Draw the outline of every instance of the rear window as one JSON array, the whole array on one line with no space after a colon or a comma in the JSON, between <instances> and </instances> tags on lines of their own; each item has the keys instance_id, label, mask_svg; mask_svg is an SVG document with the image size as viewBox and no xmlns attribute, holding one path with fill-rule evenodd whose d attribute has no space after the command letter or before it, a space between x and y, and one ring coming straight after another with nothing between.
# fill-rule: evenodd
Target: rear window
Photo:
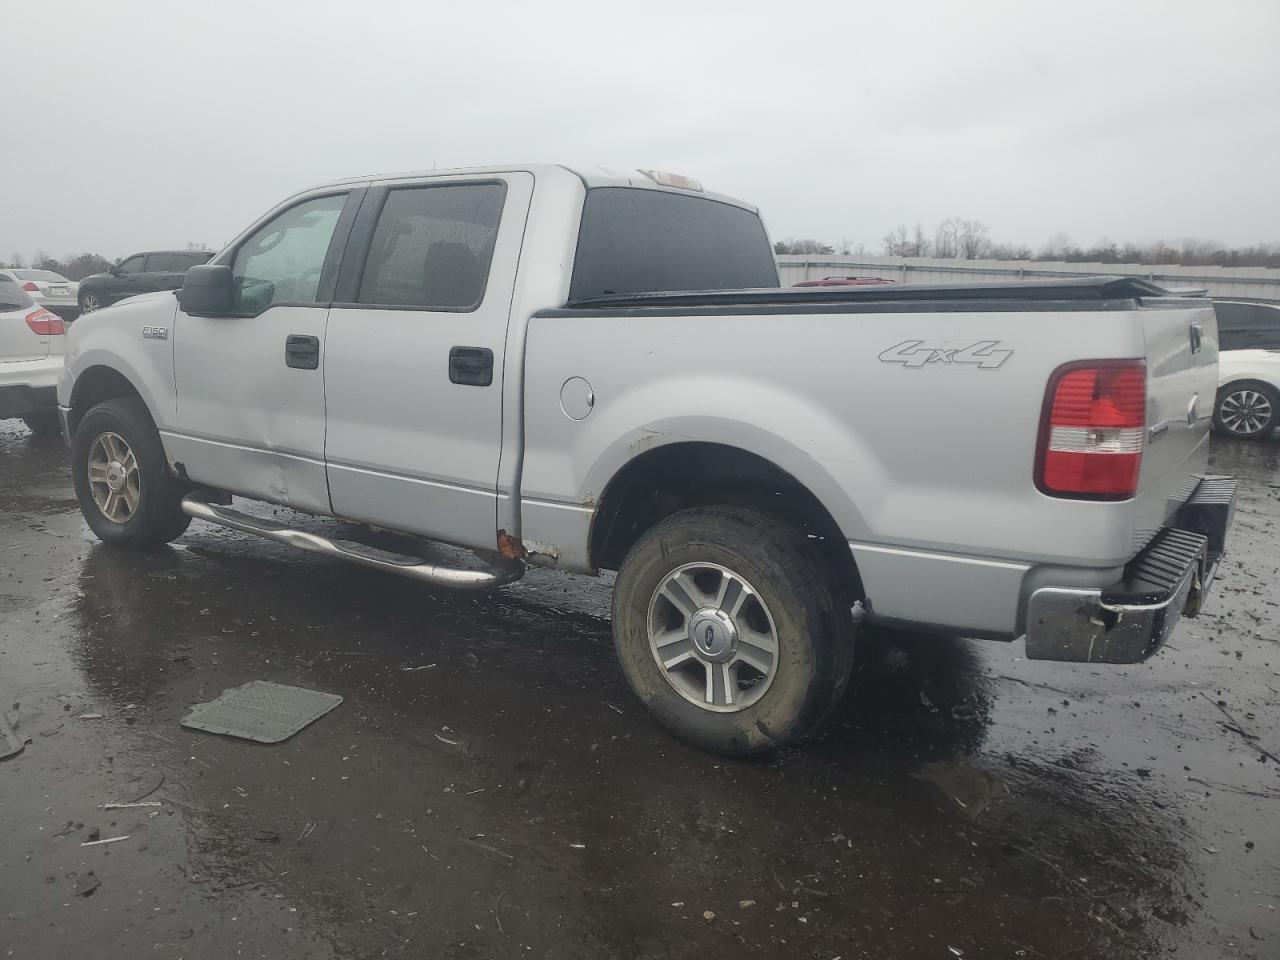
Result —
<instances>
[{"instance_id":1,"label":"rear window","mask_svg":"<svg viewBox=\"0 0 1280 960\"><path fill-rule=\"evenodd\" d=\"M1280 305L1244 302L1231 302L1215 301L1215 308L1218 321L1220 350L1255 349L1280 349Z\"/></svg>"},{"instance_id":2,"label":"rear window","mask_svg":"<svg viewBox=\"0 0 1280 960\"><path fill-rule=\"evenodd\" d=\"M702 197L638 188L601 187L589 190L585 201L570 292L570 301L602 296L652 292L773 287L779 286L776 263L761 219L750 210Z\"/></svg>"},{"instance_id":3,"label":"rear window","mask_svg":"<svg viewBox=\"0 0 1280 960\"><path fill-rule=\"evenodd\" d=\"M18 278L25 281L68 282L66 278L54 272L45 270L39 270L24 269L12 271Z\"/></svg>"}]
</instances>

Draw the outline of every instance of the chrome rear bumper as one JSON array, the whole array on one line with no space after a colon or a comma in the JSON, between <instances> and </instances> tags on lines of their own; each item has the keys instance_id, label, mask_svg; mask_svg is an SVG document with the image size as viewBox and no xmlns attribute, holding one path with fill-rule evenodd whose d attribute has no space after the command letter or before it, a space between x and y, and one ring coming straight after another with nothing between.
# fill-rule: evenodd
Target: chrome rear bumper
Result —
<instances>
[{"instance_id":1,"label":"chrome rear bumper","mask_svg":"<svg viewBox=\"0 0 1280 960\"><path fill-rule=\"evenodd\" d=\"M1224 548L1226 533L1233 520L1237 483L1232 477L1206 477L1179 512L1175 526L1165 529L1126 566L1124 580L1105 589L1043 587L1030 594L1027 610L1026 651L1028 658L1076 662L1135 663L1149 658L1169 637L1181 616L1196 616L1214 579Z\"/></svg>"}]
</instances>

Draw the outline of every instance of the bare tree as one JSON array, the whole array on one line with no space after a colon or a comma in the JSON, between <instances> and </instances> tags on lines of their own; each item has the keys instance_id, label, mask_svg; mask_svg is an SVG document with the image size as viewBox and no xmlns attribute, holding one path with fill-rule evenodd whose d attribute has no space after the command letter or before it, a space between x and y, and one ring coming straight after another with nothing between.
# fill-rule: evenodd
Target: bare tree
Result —
<instances>
[{"instance_id":1,"label":"bare tree","mask_svg":"<svg viewBox=\"0 0 1280 960\"><path fill-rule=\"evenodd\" d=\"M18 251L11 254L8 266L18 269L21 269L25 267L25 261L22 255Z\"/></svg>"},{"instance_id":2,"label":"bare tree","mask_svg":"<svg viewBox=\"0 0 1280 960\"><path fill-rule=\"evenodd\" d=\"M959 230L959 255L964 259L978 259L985 255L990 246L987 225L975 220L961 220Z\"/></svg>"},{"instance_id":3,"label":"bare tree","mask_svg":"<svg viewBox=\"0 0 1280 960\"><path fill-rule=\"evenodd\" d=\"M1050 237L1042 247L1038 255L1038 259L1047 260L1065 260L1070 251L1074 249L1068 235L1064 232L1058 232Z\"/></svg>"},{"instance_id":4,"label":"bare tree","mask_svg":"<svg viewBox=\"0 0 1280 960\"><path fill-rule=\"evenodd\" d=\"M929 256L930 250L930 241L926 238L923 226L919 221L915 226L912 246L914 251L909 255L917 257L925 257Z\"/></svg>"},{"instance_id":5,"label":"bare tree","mask_svg":"<svg viewBox=\"0 0 1280 960\"><path fill-rule=\"evenodd\" d=\"M953 217L945 220L940 223L935 233L934 250L934 256L938 258L953 258L959 256L959 239L962 221L958 218Z\"/></svg>"}]
</instances>

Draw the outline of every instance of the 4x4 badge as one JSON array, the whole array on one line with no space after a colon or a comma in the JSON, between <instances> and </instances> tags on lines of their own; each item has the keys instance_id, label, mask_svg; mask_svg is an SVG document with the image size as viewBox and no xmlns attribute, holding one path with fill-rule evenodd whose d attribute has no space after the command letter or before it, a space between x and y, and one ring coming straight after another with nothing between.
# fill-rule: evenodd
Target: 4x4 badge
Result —
<instances>
[{"instance_id":1,"label":"4x4 badge","mask_svg":"<svg viewBox=\"0 0 1280 960\"><path fill-rule=\"evenodd\" d=\"M920 368L930 364L963 365L973 365L983 369L999 368L1014 352L1010 349L1000 349L1000 341L963 342L940 340L905 340L879 354L881 362L902 364L905 368Z\"/></svg>"}]
</instances>

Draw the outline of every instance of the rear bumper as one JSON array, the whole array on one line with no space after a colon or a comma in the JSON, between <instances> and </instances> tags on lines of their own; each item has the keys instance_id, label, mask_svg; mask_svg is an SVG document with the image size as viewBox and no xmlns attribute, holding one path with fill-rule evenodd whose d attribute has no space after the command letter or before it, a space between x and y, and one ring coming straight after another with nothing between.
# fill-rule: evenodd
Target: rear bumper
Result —
<instances>
[{"instance_id":1,"label":"rear bumper","mask_svg":"<svg viewBox=\"0 0 1280 960\"><path fill-rule=\"evenodd\" d=\"M21 416L55 408L57 403L56 396L56 388L52 386L34 386L26 384L18 384L4 385L0 384L0 419Z\"/></svg>"},{"instance_id":2,"label":"rear bumper","mask_svg":"<svg viewBox=\"0 0 1280 960\"><path fill-rule=\"evenodd\" d=\"M1174 526L1164 530L1125 567L1123 580L1102 590L1045 586L1031 593L1027 609L1026 651L1028 658L1076 662L1135 663L1151 657L1169 637L1181 616L1196 616L1213 582L1224 548L1226 534L1233 520L1237 481L1226 477L1205 477L1178 513Z\"/></svg>"}]
</instances>

